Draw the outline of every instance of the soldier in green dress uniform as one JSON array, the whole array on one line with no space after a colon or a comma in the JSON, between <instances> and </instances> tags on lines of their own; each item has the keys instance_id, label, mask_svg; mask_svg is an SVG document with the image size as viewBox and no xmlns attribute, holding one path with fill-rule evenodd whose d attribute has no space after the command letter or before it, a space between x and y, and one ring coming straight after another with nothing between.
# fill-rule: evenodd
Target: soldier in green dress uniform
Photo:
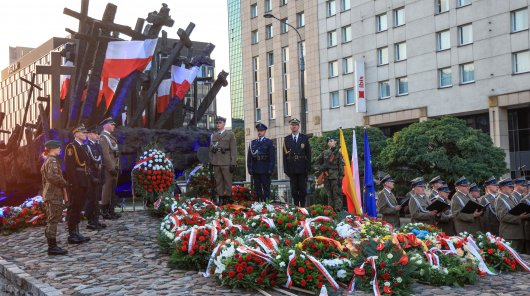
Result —
<instances>
[{"instance_id":1,"label":"soldier in green dress uniform","mask_svg":"<svg viewBox=\"0 0 530 296\"><path fill-rule=\"evenodd\" d=\"M469 201L473 201L479 203L479 200L469 195L470 185L469 181L464 177L460 177L455 183L456 191L451 200L452 204L452 211L455 227L456 234L466 232L470 234L474 234L479 231L481 231L481 223L480 218L484 211L480 211L476 210L473 214L462 213L461 211Z\"/></svg>"},{"instance_id":2,"label":"soldier in green dress uniform","mask_svg":"<svg viewBox=\"0 0 530 296\"><path fill-rule=\"evenodd\" d=\"M495 208L495 201L498 195L499 191L499 187L496 178L492 176L484 182L485 191L485 195L480 198L480 205L486 206L484 214L481 218L482 222L482 228L484 232L488 232L496 236L500 235L499 234L499 228L500 224Z\"/></svg>"},{"instance_id":3,"label":"soldier in green dress uniform","mask_svg":"<svg viewBox=\"0 0 530 296\"><path fill-rule=\"evenodd\" d=\"M517 251L520 252L524 251L524 233L523 224L529 217L529 213L524 213L517 216L509 213L510 210L515 207L518 203L511 195L513 191L514 187L513 181L510 179L504 179L499 182L500 192L496 200L496 204L495 208L500 222L500 227L499 232L501 237L511 242L511 246Z\"/></svg>"},{"instance_id":4,"label":"soldier in green dress uniform","mask_svg":"<svg viewBox=\"0 0 530 296\"><path fill-rule=\"evenodd\" d=\"M440 213L436 216L436 226L442 230L447 236L452 236L456 234L454 227L453 217L450 205L451 203L448 198L451 191L449 187L445 183L441 186L437 187L437 194L432 201L439 200L449 205L449 207L444 211Z\"/></svg>"},{"instance_id":5,"label":"soldier in green dress uniform","mask_svg":"<svg viewBox=\"0 0 530 296\"><path fill-rule=\"evenodd\" d=\"M209 158L210 158L210 162L213 167L215 182L216 193L219 198L219 203L228 203L232 193L232 179L236 166L237 149L235 136L233 132L225 129L226 118L221 117L216 117L216 131L211 136Z\"/></svg>"},{"instance_id":6,"label":"soldier in green dress uniform","mask_svg":"<svg viewBox=\"0 0 530 296\"><path fill-rule=\"evenodd\" d=\"M436 176L429 181L429 183L431 186L431 192L429 196L429 199L432 201L438 194L438 188L445 184L445 180L443 180L440 176Z\"/></svg>"},{"instance_id":7,"label":"soldier in green dress uniform","mask_svg":"<svg viewBox=\"0 0 530 296\"><path fill-rule=\"evenodd\" d=\"M437 211L428 211L427 208L430 204L428 197L425 194L426 185L425 181L423 177L419 177L411 180L412 191L410 195L409 204L409 208L411 216L411 223L417 223L419 222L428 224L435 225L435 216L438 214Z\"/></svg>"},{"instance_id":8,"label":"soldier in green dress uniform","mask_svg":"<svg viewBox=\"0 0 530 296\"><path fill-rule=\"evenodd\" d=\"M341 211L343 206L343 199L341 187L344 174L344 160L340 152L337 147L337 139L330 135L327 139L328 149L324 150L316 159L315 161L317 168L317 175L324 174L324 187L328 197L328 205L331 205L335 210L337 212Z\"/></svg>"},{"instance_id":9,"label":"soldier in green dress uniform","mask_svg":"<svg viewBox=\"0 0 530 296\"><path fill-rule=\"evenodd\" d=\"M377 198L377 211L382 214L382 220L392 224L395 229L399 228L401 226L400 219L400 213L401 207L392 191L394 187L394 181L390 175L387 175L382 178L380 183L383 185L383 189L378 193Z\"/></svg>"}]
</instances>

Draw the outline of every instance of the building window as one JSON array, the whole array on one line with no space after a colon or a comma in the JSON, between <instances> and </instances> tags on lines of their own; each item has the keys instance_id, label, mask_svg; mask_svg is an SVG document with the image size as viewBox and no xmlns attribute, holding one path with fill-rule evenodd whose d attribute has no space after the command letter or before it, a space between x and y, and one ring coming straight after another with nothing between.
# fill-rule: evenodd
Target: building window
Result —
<instances>
[{"instance_id":1,"label":"building window","mask_svg":"<svg viewBox=\"0 0 530 296\"><path fill-rule=\"evenodd\" d=\"M272 105L272 103L269 107L269 119L275 119L276 110L275 105Z\"/></svg>"},{"instance_id":2,"label":"building window","mask_svg":"<svg viewBox=\"0 0 530 296\"><path fill-rule=\"evenodd\" d=\"M521 52L518 52L513 54L513 73L520 73L529 72L530 70L530 51L525 51Z\"/></svg>"},{"instance_id":3,"label":"building window","mask_svg":"<svg viewBox=\"0 0 530 296\"><path fill-rule=\"evenodd\" d=\"M353 105L355 102L355 92L353 88L350 88L345 90L345 104L348 105Z\"/></svg>"},{"instance_id":4,"label":"building window","mask_svg":"<svg viewBox=\"0 0 530 296\"><path fill-rule=\"evenodd\" d=\"M255 30L251 32L251 40L252 44L255 44L259 42L259 37L258 30Z\"/></svg>"},{"instance_id":5,"label":"building window","mask_svg":"<svg viewBox=\"0 0 530 296\"><path fill-rule=\"evenodd\" d=\"M273 27L271 23L270 25L266 25L265 30L266 39L269 39L273 37Z\"/></svg>"},{"instance_id":6,"label":"building window","mask_svg":"<svg viewBox=\"0 0 530 296\"><path fill-rule=\"evenodd\" d=\"M256 108L255 111L256 122L260 122L261 120L261 110L260 108Z\"/></svg>"},{"instance_id":7,"label":"building window","mask_svg":"<svg viewBox=\"0 0 530 296\"><path fill-rule=\"evenodd\" d=\"M332 47L337 45L337 36L336 31L331 31L327 33L327 43L328 47Z\"/></svg>"},{"instance_id":8,"label":"building window","mask_svg":"<svg viewBox=\"0 0 530 296\"><path fill-rule=\"evenodd\" d=\"M306 26L305 25L305 17L304 12L299 12L296 17L297 21L297 26L298 28Z\"/></svg>"},{"instance_id":9,"label":"building window","mask_svg":"<svg viewBox=\"0 0 530 296\"><path fill-rule=\"evenodd\" d=\"M288 31L289 26L288 25L288 20L287 18L280 20L280 31L283 35L283 33L287 33Z\"/></svg>"},{"instance_id":10,"label":"building window","mask_svg":"<svg viewBox=\"0 0 530 296\"><path fill-rule=\"evenodd\" d=\"M352 42L352 34L351 25L347 25L349 26L342 27L341 31L342 33L342 43Z\"/></svg>"},{"instance_id":11,"label":"building window","mask_svg":"<svg viewBox=\"0 0 530 296\"><path fill-rule=\"evenodd\" d=\"M397 96L409 95L408 94L408 81L407 77L401 77L396 79Z\"/></svg>"},{"instance_id":12,"label":"building window","mask_svg":"<svg viewBox=\"0 0 530 296\"><path fill-rule=\"evenodd\" d=\"M448 30L444 30L446 31L437 32L437 50L440 51L445 50L450 48L450 31Z\"/></svg>"},{"instance_id":13,"label":"building window","mask_svg":"<svg viewBox=\"0 0 530 296\"><path fill-rule=\"evenodd\" d=\"M401 8L396 9L393 11L393 15L394 27L398 27L404 25L405 25L405 8L403 7Z\"/></svg>"},{"instance_id":14,"label":"building window","mask_svg":"<svg viewBox=\"0 0 530 296\"><path fill-rule=\"evenodd\" d=\"M385 13L376 16L376 31L379 32L386 31L388 28L387 18L387 14Z\"/></svg>"},{"instance_id":15,"label":"building window","mask_svg":"<svg viewBox=\"0 0 530 296\"><path fill-rule=\"evenodd\" d=\"M437 14L449 11L449 0L435 0L435 6L436 14Z\"/></svg>"},{"instance_id":16,"label":"building window","mask_svg":"<svg viewBox=\"0 0 530 296\"><path fill-rule=\"evenodd\" d=\"M388 64L388 47L377 48L377 57L378 65L384 65Z\"/></svg>"},{"instance_id":17,"label":"building window","mask_svg":"<svg viewBox=\"0 0 530 296\"><path fill-rule=\"evenodd\" d=\"M272 11L272 3L271 1L273 0L264 0L264 9L266 13Z\"/></svg>"},{"instance_id":18,"label":"building window","mask_svg":"<svg viewBox=\"0 0 530 296\"><path fill-rule=\"evenodd\" d=\"M385 99L390 97L390 88L389 81L387 80L385 81L383 81L379 82L379 99Z\"/></svg>"},{"instance_id":19,"label":"building window","mask_svg":"<svg viewBox=\"0 0 530 296\"><path fill-rule=\"evenodd\" d=\"M257 3L255 3L250 6L250 12L251 18L253 18L257 17L258 14Z\"/></svg>"},{"instance_id":20,"label":"building window","mask_svg":"<svg viewBox=\"0 0 530 296\"><path fill-rule=\"evenodd\" d=\"M335 0L330 0L326 2L326 15L327 17L334 16L336 13L336 9Z\"/></svg>"},{"instance_id":21,"label":"building window","mask_svg":"<svg viewBox=\"0 0 530 296\"><path fill-rule=\"evenodd\" d=\"M284 116L287 117L291 116L291 106L289 102L287 102L289 101L285 102L284 107Z\"/></svg>"},{"instance_id":22,"label":"building window","mask_svg":"<svg viewBox=\"0 0 530 296\"><path fill-rule=\"evenodd\" d=\"M351 9L351 1L349 0L341 0L341 7L342 11L346 11Z\"/></svg>"},{"instance_id":23,"label":"building window","mask_svg":"<svg viewBox=\"0 0 530 296\"><path fill-rule=\"evenodd\" d=\"M338 108L340 106L339 97L339 92L337 91L335 91L330 93L330 107L333 108Z\"/></svg>"},{"instance_id":24,"label":"building window","mask_svg":"<svg viewBox=\"0 0 530 296\"><path fill-rule=\"evenodd\" d=\"M440 88L444 88L451 87L452 85L452 71L450 67L446 67L448 68L442 68L438 70L438 76L439 82L438 84Z\"/></svg>"},{"instance_id":25,"label":"building window","mask_svg":"<svg viewBox=\"0 0 530 296\"><path fill-rule=\"evenodd\" d=\"M461 7L466 6L471 4L471 0L457 0L457 7Z\"/></svg>"},{"instance_id":26,"label":"building window","mask_svg":"<svg viewBox=\"0 0 530 296\"><path fill-rule=\"evenodd\" d=\"M458 27L458 41L460 46L469 44L473 43L473 32L471 23L466 25L463 25Z\"/></svg>"},{"instance_id":27,"label":"building window","mask_svg":"<svg viewBox=\"0 0 530 296\"><path fill-rule=\"evenodd\" d=\"M288 90L290 87L289 76L288 72L289 58L289 47L283 47L282 50L282 90L284 105L284 116L290 116L290 112L289 108L290 108L288 101Z\"/></svg>"},{"instance_id":28,"label":"building window","mask_svg":"<svg viewBox=\"0 0 530 296\"><path fill-rule=\"evenodd\" d=\"M283 6L287 4L288 2L288 0L280 0L280 6Z\"/></svg>"},{"instance_id":29,"label":"building window","mask_svg":"<svg viewBox=\"0 0 530 296\"><path fill-rule=\"evenodd\" d=\"M333 62L329 62L329 78L337 77L338 75L338 62L336 61L331 61Z\"/></svg>"},{"instance_id":30,"label":"building window","mask_svg":"<svg viewBox=\"0 0 530 296\"><path fill-rule=\"evenodd\" d=\"M516 32L528 29L528 8L518 10L514 11L511 12L512 26L512 32Z\"/></svg>"},{"instance_id":31,"label":"building window","mask_svg":"<svg viewBox=\"0 0 530 296\"><path fill-rule=\"evenodd\" d=\"M407 51L406 42L403 42L395 44L395 61L402 61L407 59Z\"/></svg>"},{"instance_id":32,"label":"building window","mask_svg":"<svg viewBox=\"0 0 530 296\"><path fill-rule=\"evenodd\" d=\"M466 63L468 64L464 64L460 65L460 80L461 84L465 84L474 82L475 81L474 76L474 64L472 63Z\"/></svg>"},{"instance_id":33,"label":"building window","mask_svg":"<svg viewBox=\"0 0 530 296\"><path fill-rule=\"evenodd\" d=\"M352 57L348 57L343 59L343 74L348 74L353 73L353 59Z\"/></svg>"}]
</instances>

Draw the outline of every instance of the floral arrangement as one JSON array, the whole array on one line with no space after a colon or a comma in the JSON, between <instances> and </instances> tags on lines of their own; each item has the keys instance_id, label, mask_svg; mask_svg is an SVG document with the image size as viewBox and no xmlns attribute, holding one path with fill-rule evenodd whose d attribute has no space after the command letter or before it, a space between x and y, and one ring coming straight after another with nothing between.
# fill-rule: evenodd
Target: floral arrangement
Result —
<instances>
[{"instance_id":1,"label":"floral arrangement","mask_svg":"<svg viewBox=\"0 0 530 296\"><path fill-rule=\"evenodd\" d=\"M251 194L250 189L243 186L237 185L233 185L232 188L232 200L236 203L240 203L243 201L252 201L256 200L256 198L255 194Z\"/></svg>"},{"instance_id":2,"label":"floral arrangement","mask_svg":"<svg viewBox=\"0 0 530 296\"><path fill-rule=\"evenodd\" d=\"M214 181L210 172L210 165L204 165L192 175L189 176L185 195L190 198L210 198L212 194L212 190L215 186Z\"/></svg>"},{"instance_id":3,"label":"floral arrangement","mask_svg":"<svg viewBox=\"0 0 530 296\"><path fill-rule=\"evenodd\" d=\"M482 234L484 233L477 233L476 236L477 241L476 242L480 249L485 262L488 266L499 272L523 270L522 266L518 263L516 258L513 252L509 249L509 245L505 240L500 237L496 237L490 233Z\"/></svg>"},{"instance_id":4,"label":"floral arrangement","mask_svg":"<svg viewBox=\"0 0 530 296\"><path fill-rule=\"evenodd\" d=\"M418 267L417 275L415 277L421 282L437 286L455 286L459 287L477 282L480 274L474 261L471 259L461 257L454 254L448 254L440 253L436 255L435 262L430 263L424 260L421 255L415 253L415 261Z\"/></svg>"},{"instance_id":5,"label":"floral arrangement","mask_svg":"<svg viewBox=\"0 0 530 296\"><path fill-rule=\"evenodd\" d=\"M147 204L155 203L163 193L172 192L175 184L174 177L174 168L171 161L161 149L157 148L156 144L149 144L140 155L132 171L132 181L135 195L144 198Z\"/></svg>"},{"instance_id":6,"label":"floral arrangement","mask_svg":"<svg viewBox=\"0 0 530 296\"><path fill-rule=\"evenodd\" d=\"M209 258L217 238L217 231L214 227L207 225L203 226L194 226L179 233L174 240L175 246L174 252L170 255L169 264L170 267L188 268L197 268L202 269L206 268Z\"/></svg>"},{"instance_id":7,"label":"floral arrangement","mask_svg":"<svg viewBox=\"0 0 530 296\"><path fill-rule=\"evenodd\" d=\"M333 207L328 205L327 205L316 204L312 205L307 208L307 212L311 217L324 216L332 218L336 218L337 214L334 210Z\"/></svg>"},{"instance_id":8,"label":"floral arrangement","mask_svg":"<svg viewBox=\"0 0 530 296\"><path fill-rule=\"evenodd\" d=\"M390 235L390 231L387 226L384 225L382 221L377 221L377 220L366 217L364 217L360 230L361 237L366 238L374 238L378 237L389 236Z\"/></svg>"},{"instance_id":9,"label":"floral arrangement","mask_svg":"<svg viewBox=\"0 0 530 296\"><path fill-rule=\"evenodd\" d=\"M9 234L15 231L18 231L26 227L42 225L46 224L45 208L43 198L40 196L36 196L27 200L18 207L8 206L0 207L0 234L5 235Z\"/></svg>"}]
</instances>

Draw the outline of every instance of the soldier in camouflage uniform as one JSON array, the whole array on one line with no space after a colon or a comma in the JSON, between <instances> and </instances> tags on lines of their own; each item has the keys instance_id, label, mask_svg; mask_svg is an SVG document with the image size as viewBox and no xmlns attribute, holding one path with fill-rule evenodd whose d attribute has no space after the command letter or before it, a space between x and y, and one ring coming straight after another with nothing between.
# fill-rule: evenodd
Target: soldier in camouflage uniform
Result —
<instances>
[{"instance_id":1,"label":"soldier in camouflage uniform","mask_svg":"<svg viewBox=\"0 0 530 296\"><path fill-rule=\"evenodd\" d=\"M342 210L343 204L343 200L342 193L340 189L342 186L342 180L344 176L344 160L341 153L337 148L337 141L335 137L331 136L327 138L328 148L319 155L315 161L318 173L317 175L324 174L324 187L328 197L328 205L330 205L338 212Z\"/></svg>"},{"instance_id":2,"label":"soldier in camouflage uniform","mask_svg":"<svg viewBox=\"0 0 530 296\"><path fill-rule=\"evenodd\" d=\"M62 213L68 200L66 192L67 181L63 177L59 160L57 158L61 151L61 142L52 140L45 143L45 154L47 157L41 168L42 181L43 185L43 191L42 195L45 203L47 219L47 223L45 231L45 235L47 239L49 255L63 255L67 254L67 251L57 246L57 225L62 219Z\"/></svg>"}]
</instances>

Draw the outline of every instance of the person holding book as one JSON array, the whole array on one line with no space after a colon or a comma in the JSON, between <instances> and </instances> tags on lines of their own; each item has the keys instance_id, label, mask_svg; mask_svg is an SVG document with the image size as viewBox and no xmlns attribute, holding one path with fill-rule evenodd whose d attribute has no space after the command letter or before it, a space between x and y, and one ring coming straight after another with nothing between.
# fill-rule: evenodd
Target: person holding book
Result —
<instances>
[{"instance_id":1,"label":"person holding book","mask_svg":"<svg viewBox=\"0 0 530 296\"><path fill-rule=\"evenodd\" d=\"M453 218L450 205L450 201L448 198L451 191L449 187L445 183L441 186L437 187L437 192L438 194L434 197L433 202L439 201L447 204L446 210L442 211L436 215L436 226L442 230L446 235L451 236L456 235L456 231L455 233Z\"/></svg>"},{"instance_id":2,"label":"person holding book","mask_svg":"<svg viewBox=\"0 0 530 296\"><path fill-rule=\"evenodd\" d=\"M438 189L445 184L445 180L443 180L440 176L436 176L429 181L429 183L431 187L431 192L429 197L430 201L434 200L434 199L438 194Z\"/></svg>"},{"instance_id":3,"label":"person holding book","mask_svg":"<svg viewBox=\"0 0 530 296\"><path fill-rule=\"evenodd\" d=\"M396 229L400 227L400 213L401 207L392 191L394 187L394 181L390 175L385 175L381 180L381 184L383 185L383 189L378 193L377 204L377 211L382 214L382 220L383 220L391 224Z\"/></svg>"},{"instance_id":4,"label":"person holding book","mask_svg":"<svg viewBox=\"0 0 530 296\"><path fill-rule=\"evenodd\" d=\"M521 201L525 196L526 184L526 179L523 177L521 177L514 180L513 179L514 186L514 190L512 194L512 198L518 202L516 203L520 203Z\"/></svg>"},{"instance_id":5,"label":"person holding book","mask_svg":"<svg viewBox=\"0 0 530 296\"><path fill-rule=\"evenodd\" d=\"M426 184L423 177L418 177L411 181L412 190L409 201L409 208L411 216L411 223L417 223L419 222L428 224L435 225L435 217L438 213L434 210L432 211L426 210L430 203L428 198L425 194Z\"/></svg>"},{"instance_id":6,"label":"person holding book","mask_svg":"<svg viewBox=\"0 0 530 296\"><path fill-rule=\"evenodd\" d=\"M496 178L492 176L484 182L485 194L480 199L480 204L485 206L485 210L484 214L481 218L482 228L485 232L489 232L497 237L499 234L499 227L500 225L495 208L495 201L499 191L499 187Z\"/></svg>"},{"instance_id":7,"label":"person holding book","mask_svg":"<svg viewBox=\"0 0 530 296\"><path fill-rule=\"evenodd\" d=\"M514 208L518 203L513 197L514 185L512 179L504 179L499 182L500 192L496 200L495 208L500 222L500 226L499 230L500 236L509 241L510 241L512 248L519 252L524 251L524 233L523 224L529 217L529 213L523 213L519 215L514 215L510 213L510 210Z\"/></svg>"},{"instance_id":8,"label":"person holding book","mask_svg":"<svg viewBox=\"0 0 530 296\"><path fill-rule=\"evenodd\" d=\"M479 201L479 200L481 196L481 191L479 187L476 183L471 183L469 191L469 195L476 200Z\"/></svg>"},{"instance_id":9,"label":"person holding book","mask_svg":"<svg viewBox=\"0 0 530 296\"><path fill-rule=\"evenodd\" d=\"M457 234L459 233L466 232L470 234L474 234L479 231L481 231L481 224L480 217L484 212L476 208L472 213L466 213L463 210L469 202L473 202L479 205L479 200L469 195L470 185L469 181L463 176L455 182L456 190L455 194L452 196L451 203L452 213L454 221L455 230Z\"/></svg>"}]
</instances>

